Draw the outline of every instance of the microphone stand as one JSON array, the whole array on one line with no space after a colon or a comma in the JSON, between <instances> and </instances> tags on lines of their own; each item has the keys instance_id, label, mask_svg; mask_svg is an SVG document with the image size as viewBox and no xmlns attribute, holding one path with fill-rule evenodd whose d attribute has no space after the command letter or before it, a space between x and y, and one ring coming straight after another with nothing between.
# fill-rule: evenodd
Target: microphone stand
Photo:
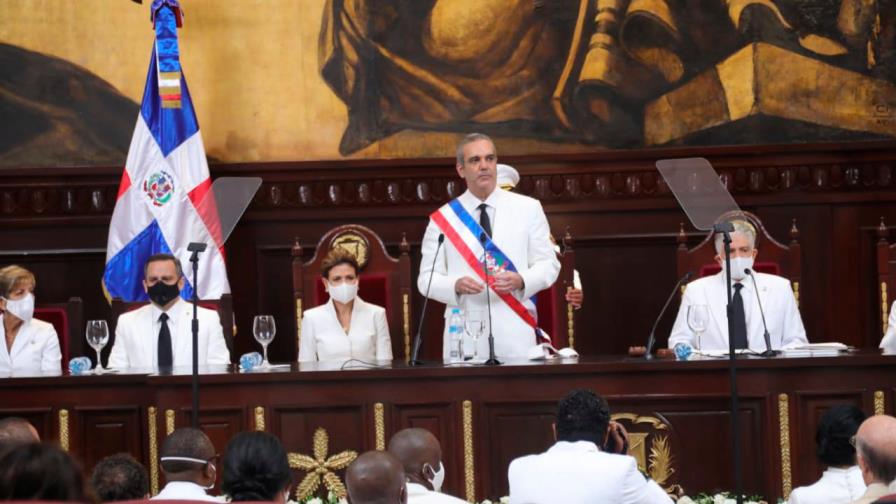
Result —
<instances>
[{"instance_id":1,"label":"microphone stand","mask_svg":"<svg viewBox=\"0 0 896 504\"><path fill-rule=\"evenodd\" d=\"M191 423L193 428L199 428L199 394L198 371L198 334L199 330L198 317L198 255L206 250L207 244L198 242L191 242L186 249L192 253L189 260L192 264L193 280L192 301L193 307L193 314L191 323L192 337L192 375L191 379L192 397L192 418Z\"/></svg>"},{"instance_id":2,"label":"microphone stand","mask_svg":"<svg viewBox=\"0 0 896 504\"><path fill-rule=\"evenodd\" d=\"M485 286L487 301L487 306L489 318L489 333L488 337L489 349L489 359L484 363L487 365L499 365L502 363L496 359L494 347L494 339L492 325L492 316L490 306L490 295L489 274L487 265L487 261L483 260L483 268L486 279L486 286ZM480 241L484 249L487 239L486 235L484 232L480 234Z\"/></svg>"},{"instance_id":3,"label":"microphone stand","mask_svg":"<svg viewBox=\"0 0 896 504\"><path fill-rule=\"evenodd\" d=\"M737 371L735 345L732 335L734 331L733 325L733 299L731 279L731 238L730 233L734 232L734 225L730 222L723 222L714 225L714 232L723 234L725 261L725 275L727 299L727 321L729 345L730 393L730 408L732 435L732 450L734 461L735 494L737 504L743 504L742 466L739 420L738 414L739 406L737 387Z\"/></svg>"},{"instance_id":4,"label":"microphone stand","mask_svg":"<svg viewBox=\"0 0 896 504\"><path fill-rule=\"evenodd\" d=\"M657 318L650 332L646 348L645 360L653 360L652 350L655 344L655 332L659 323L679 289L682 284L689 280L692 276L692 272L687 272L683 277L679 279L666 301Z\"/></svg>"},{"instance_id":5,"label":"microphone stand","mask_svg":"<svg viewBox=\"0 0 896 504\"><path fill-rule=\"evenodd\" d=\"M425 296L417 331L414 342L412 354L409 363L410 366L420 366L424 363L418 359L419 353L422 343L422 330L425 318L427 305L429 300L429 295L434 274L434 269L440 248L444 242L445 234L439 233L437 248L434 254Z\"/></svg>"},{"instance_id":6,"label":"microphone stand","mask_svg":"<svg viewBox=\"0 0 896 504\"><path fill-rule=\"evenodd\" d=\"M762 306L758 291L758 287L753 272L750 268L745 268L745 273L751 277L753 285L763 324L764 332L764 341L766 346L766 350L758 355L765 357L772 357L778 355L779 352L771 348L770 336L764 315L764 310Z\"/></svg>"}]
</instances>

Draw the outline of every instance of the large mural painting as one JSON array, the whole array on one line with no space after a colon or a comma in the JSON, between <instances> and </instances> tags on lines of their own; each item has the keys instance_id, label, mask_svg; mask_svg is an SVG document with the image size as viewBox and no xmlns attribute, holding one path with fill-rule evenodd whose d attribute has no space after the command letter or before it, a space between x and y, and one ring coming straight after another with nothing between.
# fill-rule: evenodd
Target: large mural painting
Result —
<instances>
[{"instance_id":1,"label":"large mural painting","mask_svg":"<svg viewBox=\"0 0 896 504\"><path fill-rule=\"evenodd\" d=\"M249 1L182 0L187 19L181 32L182 58L210 157L226 162L449 156L457 136L475 129L500 138L501 155L658 147L886 139L896 137L896 1L878 0L270 0L264 9ZM124 160L145 76L151 36L147 6L123 1L46 2L10 0L0 7L0 165L119 164ZM104 21L89 29L80 27L104 10Z\"/></svg>"}]
</instances>

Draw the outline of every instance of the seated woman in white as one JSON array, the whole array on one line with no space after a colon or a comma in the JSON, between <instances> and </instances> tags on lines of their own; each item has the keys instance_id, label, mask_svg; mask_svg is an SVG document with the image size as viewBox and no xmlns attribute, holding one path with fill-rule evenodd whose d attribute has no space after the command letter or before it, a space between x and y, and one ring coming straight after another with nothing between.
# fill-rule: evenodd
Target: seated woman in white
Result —
<instances>
[{"instance_id":1,"label":"seated woman in white","mask_svg":"<svg viewBox=\"0 0 896 504\"><path fill-rule=\"evenodd\" d=\"M61 371L61 355L58 337L52 324L32 318L34 309L34 297L33 293L36 283L34 275L26 269L15 265L0 268L0 335L3 343L0 347L0 376L35 374Z\"/></svg>"},{"instance_id":2,"label":"seated woman in white","mask_svg":"<svg viewBox=\"0 0 896 504\"><path fill-rule=\"evenodd\" d=\"M302 362L315 361L345 361L351 359L370 361L393 360L391 342L384 308L365 302L357 296L359 277L359 267L355 256L343 249L335 248L323 259L321 272L322 280L330 298L325 304L305 311L301 325L301 336L298 361Z\"/></svg>"},{"instance_id":3,"label":"seated woman in white","mask_svg":"<svg viewBox=\"0 0 896 504\"><path fill-rule=\"evenodd\" d=\"M787 504L846 504L862 497L866 488L861 471L856 464L856 454L852 439L866 415L853 405L836 405L827 410L820 419L816 434L816 452L819 460L827 467L818 481L810 485L793 489Z\"/></svg>"}]
</instances>

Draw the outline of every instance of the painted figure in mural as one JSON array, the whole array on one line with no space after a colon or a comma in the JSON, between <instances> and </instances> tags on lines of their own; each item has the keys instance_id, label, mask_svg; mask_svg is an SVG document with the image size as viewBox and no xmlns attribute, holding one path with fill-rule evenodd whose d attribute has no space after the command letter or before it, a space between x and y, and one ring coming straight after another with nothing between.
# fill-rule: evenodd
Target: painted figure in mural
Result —
<instances>
[{"instance_id":1,"label":"painted figure in mural","mask_svg":"<svg viewBox=\"0 0 896 504\"><path fill-rule=\"evenodd\" d=\"M735 143L765 140L760 135L775 135L774 141L887 136L896 136L896 8L893 3L876 0L821 1L721 0L699 4L657 0L327 0L320 40L321 75L349 107L349 123L339 149L346 155L403 129L460 131L474 127L492 133L579 141L616 147L678 143ZM840 94L841 89L867 88L867 96L856 98ZM774 119L754 126L756 117ZM732 127L718 131L710 128L731 123Z\"/></svg>"}]
</instances>

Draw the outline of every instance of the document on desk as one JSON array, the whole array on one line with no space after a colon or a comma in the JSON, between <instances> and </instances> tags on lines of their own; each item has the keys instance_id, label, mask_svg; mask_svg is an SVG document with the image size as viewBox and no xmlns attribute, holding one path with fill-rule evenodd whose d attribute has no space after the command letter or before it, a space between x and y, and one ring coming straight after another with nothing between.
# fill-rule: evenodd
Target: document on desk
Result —
<instances>
[{"instance_id":1,"label":"document on desk","mask_svg":"<svg viewBox=\"0 0 896 504\"><path fill-rule=\"evenodd\" d=\"M832 356L836 356L849 350L848 346L842 343L836 342L828 342L824 343L812 343L790 348L786 348L782 350L782 355L786 357L806 357L810 356L815 357Z\"/></svg>"}]
</instances>

